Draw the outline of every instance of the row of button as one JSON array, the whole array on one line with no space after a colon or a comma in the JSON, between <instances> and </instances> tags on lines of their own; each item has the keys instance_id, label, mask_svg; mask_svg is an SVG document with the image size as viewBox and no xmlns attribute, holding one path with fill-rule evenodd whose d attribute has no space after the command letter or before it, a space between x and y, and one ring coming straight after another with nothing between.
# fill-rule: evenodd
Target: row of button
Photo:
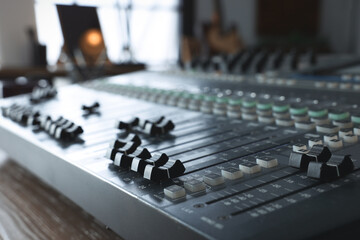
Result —
<instances>
[{"instance_id":1,"label":"row of button","mask_svg":"<svg viewBox=\"0 0 360 240\"><path fill-rule=\"evenodd\" d=\"M83 133L83 131L82 127L78 125L73 122L66 119L62 117L60 117L56 120L52 120L50 116L43 116L45 117L40 117L40 127L51 136L55 138L55 139L64 140L72 140L77 139L79 135Z\"/></svg>"},{"instance_id":2,"label":"row of button","mask_svg":"<svg viewBox=\"0 0 360 240\"><path fill-rule=\"evenodd\" d=\"M341 129L340 128L338 136L335 132L335 134L324 134L323 139L315 138L310 138L308 141L308 147L311 148L315 145L324 145L335 149L342 148L344 142L350 144L354 144L358 142L358 135L354 135L352 129ZM304 144L300 144L300 143L292 146L293 151L296 152L304 150L308 150L306 145Z\"/></svg>"},{"instance_id":3,"label":"row of button","mask_svg":"<svg viewBox=\"0 0 360 240\"><path fill-rule=\"evenodd\" d=\"M184 182L184 187L173 185L164 189L164 194L171 199L176 199L181 198L186 196L186 192L185 189L191 193L196 193L205 191L206 187L205 183L210 186L217 186L221 185L225 183L225 179L232 180L240 179L243 175L243 173L249 174L253 174L261 171L261 167L268 168L274 167L278 165L278 161L276 158L269 156L262 156L256 158L256 163L250 162L245 162L239 164L239 168L230 167L221 170L221 175L214 173L207 174L203 176L203 181L195 179L189 180Z\"/></svg>"},{"instance_id":4,"label":"row of button","mask_svg":"<svg viewBox=\"0 0 360 240\"><path fill-rule=\"evenodd\" d=\"M301 170L307 171L307 177L315 178L327 181L332 180L345 175L349 173L354 169L354 165L349 155L344 156L340 156L332 155L331 151L325 146L319 145L315 145L309 150L306 149L306 146L294 145L294 151L290 155L289 161L289 165L293 167L298 168Z\"/></svg>"},{"instance_id":5,"label":"row of button","mask_svg":"<svg viewBox=\"0 0 360 240\"><path fill-rule=\"evenodd\" d=\"M207 113L212 113L218 115L226 115L233 118L241 118L245 120L257 121L269 124L274 123L278 125L287 127L294 126L297 128L310 130L315 128L318 125L325 125L331 123L341 128L351 126L355 123L360 123L360 113L355 108L351 111L339 111L333 107L329 108L319 104L295 102L290 103L280 98L277 100L271 100L269 95L257 100L255 92L245 98L243 93L237 93L234 95L230 90L223 93L215 94L191 93L189 92L157 89L151 88L121 85L116 85L116 89L122 94L159 103L177 106ZM318 127L320 133L324 128ZM330 131L326 128L325 131Z\"/></svg>"},{"instance_id":6,"label":"row of button","mask_svg":"<svg viewBox=\"0 0 360 240\"><path fill-rule=\"evenodd\" d=\"M166 119L163 115L161 117L157 119L152 121L150 120L144 120L140 119L137 117L132 118L130 121L120 121L116 122L115 127L122 130L130 131L137 127L137 129L139 129L143 132L152 136L154 136L168 133L169 132L175 128L175 127L174 123L170 120Z\"/></svg>"},{"instance_id":7,"label":"row of button","mask_svg":"<svg viewBox=\"0 0 360 240\"><path fill-rule=\"evenodd\" d=\"M242 75L226 74L212 73L196 72L176 71L172 71L171 74L179 75L194 78L198 78L204 80L226 81L231 82L243 82L246 78ZM352 79L345 79L345 78L341 81L337 82L321 81L307 81L317 88L339 89L346 90L351 90L360 91L360 76L356 76ZM295 79L289 78L280 78L274 77L274 72L269 72L265 74L257 74L255 77L256 83L260 84L264 84L282 86L294 86L299 82ZM301 81L302 83L305 81Z\"/></svg>"},{"instance_id":8,"label":"row of button","mask_svg":"<svg viewBox=\"0 0 360 240\"><path fill-rule=\"evenodd\" d=\"M140 138L135 134L130 133L126 138L112 140L109 144L109 148L106 153L105 157L112 160L114 165L119 167L131 169L131 170L140 174L146 179L155 181L159 181L171 178L177 177L184 173L185 168L180 160L175 160L171 159L164 153L160 154L156 154L152 155L146 148L140 148L141 142Z\"/></svg>"},{"instance_id":9,"label":"row of button","mask_svg":"<svg viewBox=\"0 0 360 240\"><path fill-rule=\"evenodd\" d=\"M31 107L22 105L14 104L10 105L12 106L6 107L2 107L2 114L3 116L11 119L12 120L21 124L30 126L35 125L41 123L38 121L39 115L40 117L40 112L36 111L34 111Z\"/></svg>"},{"instance_id":10,"label":"row of button","mask_svg":"<svg viewBox=\"0 0 360 240\"><path fill-rule=\"evenodd\" d=\"M83 133L82 127L60 116L57 120L53 120L50 116L42 116L38 111L34 111L31 107L20 105L14 104L9 107L2 107L2 113L4 117L7 117L14 121L24 125L30 126L34 126L38 128L43 130L56 139L65 141L77 139L79 135Z\"/></svg>"},{"instance_id":11,"label":"row of button","mask_svg":"<svg viewBox=\"0 0 360 240\"><path fill-rule=\"evenodd\" d=\"M56 88L49 85L45 85L47 86L38 86L34 88L32 92L30 97L30 101L33 103L36 103L53 98L57 95L57 91Z\"/></svg>"}]
</instances>

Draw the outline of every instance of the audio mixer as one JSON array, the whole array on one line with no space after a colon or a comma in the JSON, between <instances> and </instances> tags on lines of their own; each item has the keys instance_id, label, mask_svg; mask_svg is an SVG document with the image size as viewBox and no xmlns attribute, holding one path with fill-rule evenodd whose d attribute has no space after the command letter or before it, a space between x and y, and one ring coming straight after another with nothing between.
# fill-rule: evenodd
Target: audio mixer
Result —
<instances>
[{"instance_id":1,"label":"audio mixer","mask_svg":"<svg viewBox=\"0 0 360 240\"><path fill-rule=\"evenodd\" d=\"M1 100L2 115L0 119L0 147L8 152L11 157L76 203L125 239L295 239L323 237L330 238L352 236L360 219L360 150L358 140L360 133L359 83L355 77L336 82L325 78L303 79L254 75L246 77L228 74L183 72L153 72L149 71L99 79L56 89L50 87L37 89L31 94Z\"/></svg>"}]
</instances>

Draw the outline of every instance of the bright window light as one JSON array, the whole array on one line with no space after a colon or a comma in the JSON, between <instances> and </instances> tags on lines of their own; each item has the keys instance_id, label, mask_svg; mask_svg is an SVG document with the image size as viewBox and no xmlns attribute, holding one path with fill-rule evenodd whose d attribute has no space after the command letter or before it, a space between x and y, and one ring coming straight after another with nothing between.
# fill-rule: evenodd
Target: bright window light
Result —
<instances>
[{"instance_id":1,"label":"bright window light","mask_svg":"<svg viewBox=\"0 0 360 240\"><path fill-rule=\"evenodd\" d=\"M119 63L130 60L129 52L124 50L124 46L128 43L127 24L127 15L129 20L130 36L130 45L133 58L136 62L143 62L149 65L160 65L173 64L177 61L179 52L179 0L169 0L165 1L157 0L136 0L132 1L128 0L52 0L36 0L35 4L35 8L37 28L39 42L47 46L47 58L49 65L55 65L60 55L62 47L64 43L56 8L56 4L76 4L80 6L94 6L99 7L97 11L105 42L107 49L107 54L111 62L115 63ZM131 5L131 11L125 10Z\"/></svg>"}]
</instances>

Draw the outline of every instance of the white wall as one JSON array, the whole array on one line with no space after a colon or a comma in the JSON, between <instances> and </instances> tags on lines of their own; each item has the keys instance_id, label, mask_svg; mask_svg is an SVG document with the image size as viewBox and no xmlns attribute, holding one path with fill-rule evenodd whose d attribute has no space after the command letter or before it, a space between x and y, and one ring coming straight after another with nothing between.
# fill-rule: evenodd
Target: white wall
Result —
<instances>
[{"instance_id":1,"label":"white wall","mask_svg":"<svg viewBox=\"0 0 360 240\"><path fill-rule=\"evenodd\" d=\"M1 0L0 3L0 67L7 67L28 66L31 62L31 49L28 36L27 35L27 28L31 27L35 29L34 0Z\"/></svg>"}]
</instances>

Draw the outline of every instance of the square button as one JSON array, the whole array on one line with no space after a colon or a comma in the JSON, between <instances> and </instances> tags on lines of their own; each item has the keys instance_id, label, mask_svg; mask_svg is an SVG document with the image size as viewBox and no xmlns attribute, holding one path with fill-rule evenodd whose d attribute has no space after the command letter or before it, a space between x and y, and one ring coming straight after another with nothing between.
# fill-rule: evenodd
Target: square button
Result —
<instances>
[{"instance_id":1,"label":"square button","mask_svg":"<svg viewBox=\"0 0 360 240\"><path fill-rule=\"evenodd\" d=\"M176 185L172 185L164 189L164 195L172 199L176 199L181 198L186 196L186 193L184 188L180 186Z\"/></svg>"},{"instance_id":2,"label":"square button","mask_svg":"<svg viewBox=\"0 0 360 240\"><path fill-rule=\"evenodd\" d=\"M240 164L239 165L239 169L243 172L249 174L253 174L260 171L261 169L259 165L255 163L249 162L244 162Z\"/></svg>"},{"instance_id":3,"label":"square button","mask_svg":"<svg viewBox=\"0 0 360 240\"><path fill-rule=\"evenodd\" d=\"M215 186L223 184L225 181L224 182L224 177L221 176L221 175L213 173L209 173L211 174L208 174L204 176L203 177L203 181L207 184L213 186Z\"/></svg>"},{"instance_id":4,"label":"square button","mask_svg":"<svg viewBox=\"0 0 360 240\"><path fill-rule=\"evenodd\" d=\"M243 175L243 174L240 170L236 168L230 167L231 168L222 169L221 172L222 176L228 179L233 180L241 178Z\"/></svg>"},{"instance_id":5,"label":"square button","mask_svg":"<svg viewBox=\"0 0 360 240\"><path fill-rule=\"evenodd\" d=\"M199 192L204 191L206 187L204 183L201 181L194 179L192 180L186 181L184 184L185 189L191 192L196 193L194 192Z\"/></svg>"},{"instance_id":6,"label":"square button","mask_svg":"<svg viewBox=\"0 0 360 240\"><path fill-rule=\"evenodd\" d=\"M278 160L276 158L269 156L261 156L263 157L259 157L256 159L256 163L260 165L262 167L266 168L270 168L274 167L278 165Z\"/></svg>"}]
</instances>

